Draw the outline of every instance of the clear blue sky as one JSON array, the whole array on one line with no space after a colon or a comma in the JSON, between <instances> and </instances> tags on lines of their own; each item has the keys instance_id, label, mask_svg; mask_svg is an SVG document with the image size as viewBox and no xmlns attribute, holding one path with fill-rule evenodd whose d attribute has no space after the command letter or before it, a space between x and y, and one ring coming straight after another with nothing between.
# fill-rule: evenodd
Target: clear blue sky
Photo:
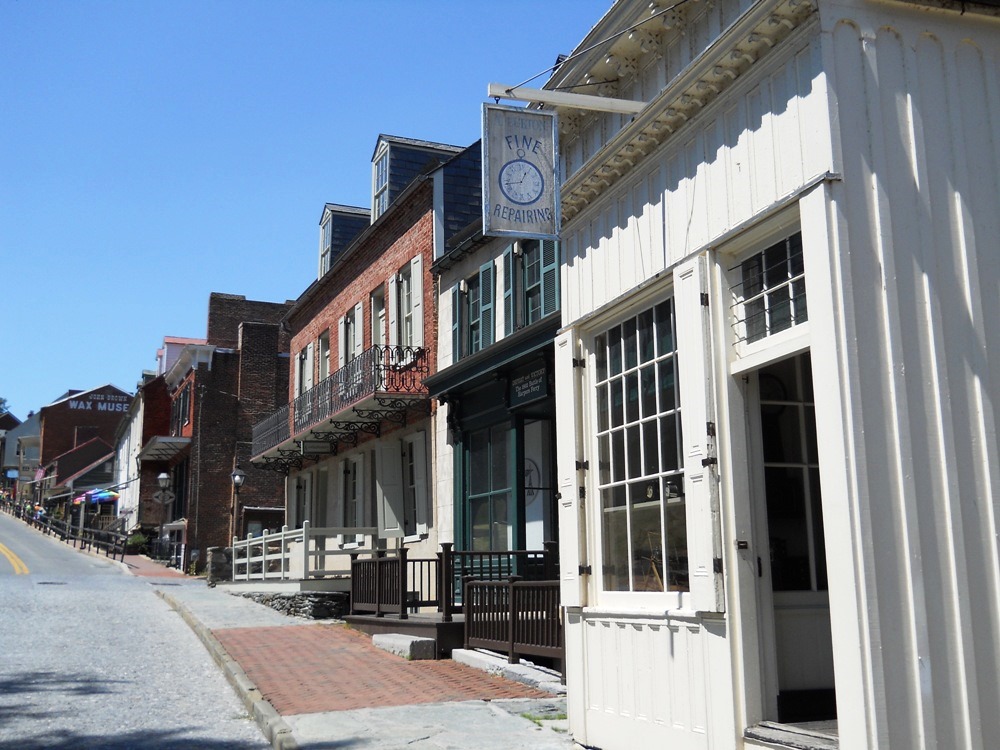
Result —
<instances>
[{"instance_id":1,"label":"clear blue sky","mask_svg":"<svg viewBox=\"0 0 1000 750\"><path fill-rule=\"evenodd\" d=\"M478 138L488 82L519 83L552 65L558 53L569 53L611 5L611 0L505 0L501 2L386 0L307 2L243 0L98 1L0 0L0 394L20 419L70 389L89 389L109 382L132 392L143 370L155 368L155 353L165 335L204 337L209 293L215 290L273 302L296 298L315 277L319 220L324 202L369 205L371 157L379 132L468 146Z\"/></svg>"}]
</instances>

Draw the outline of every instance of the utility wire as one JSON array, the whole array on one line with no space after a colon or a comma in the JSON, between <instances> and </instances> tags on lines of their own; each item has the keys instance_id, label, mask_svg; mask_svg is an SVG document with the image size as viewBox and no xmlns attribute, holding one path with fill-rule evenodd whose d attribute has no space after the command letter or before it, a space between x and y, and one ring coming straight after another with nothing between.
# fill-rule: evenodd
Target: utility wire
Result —
<instances>
[{"instance_id":1,"label":"utility wire","mask_svg":"<svg viewBox=\"0 0 1000 750\"><path fill-rule=\"evenodd\" d=\"M622 30L590 46L559 61L554 65L508 89L512 91L548 73L553 72L563 65L604 45L622 36L659 17L693 0L679 0L675 4L654 13L648 18Z\"/></svg>"}]
</instances>

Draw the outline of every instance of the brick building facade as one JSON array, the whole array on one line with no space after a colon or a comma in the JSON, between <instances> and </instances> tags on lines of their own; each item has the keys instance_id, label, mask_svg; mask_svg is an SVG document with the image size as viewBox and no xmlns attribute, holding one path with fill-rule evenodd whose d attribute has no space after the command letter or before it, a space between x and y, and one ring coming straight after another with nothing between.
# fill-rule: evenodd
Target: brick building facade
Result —
<instances>
[{"instance_id":1,"label":"brick building facade","mask_svg":"<svg viewBox=\"0 0 1000 750\"><path fill-rule=\"evenodd\" d=\"M165 536L184 545L184 564L203 564L207 548L229 546L234 535L242 537L249 526L280 527L284 519L283 484L273 473L254 469L249 463L251 426L261 415L272 411L287 391L289 338L279 325L292 304L251 301L241 295L210 294L206 343L187 344L164 376L171 397L168 433L147 443L142 452L151 461L162 461L170 476L174 500L166 512ZM230 475L238 465L246 471L247 479L237 499Z\"/></svg>"},{"instance_id":2,"label":"brick building facade","mask_svg":"<svg viewBox=\"0 0 1000 750\"><path fill-rule=\"evenodd\" d=\"M75 392L42 408L40 412L40 465L45 466L57 457L97 436L109 444L113 441L115 431L126 412L132 399L131 394L109 384L91 390Z\"/></svg>"}]
</instances>

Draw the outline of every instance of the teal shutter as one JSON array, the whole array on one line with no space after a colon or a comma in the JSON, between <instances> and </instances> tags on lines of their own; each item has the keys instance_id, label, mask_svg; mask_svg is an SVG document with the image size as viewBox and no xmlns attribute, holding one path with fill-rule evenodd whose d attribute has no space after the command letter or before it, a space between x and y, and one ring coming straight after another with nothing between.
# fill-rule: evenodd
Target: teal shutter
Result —
<instances>
[{"instance_id":1,"label":"teal shutter","mask_svg":"<svg viewBox=\"0 0 1000 750\"><path fill-rule=\"evenodd\" d=\"M514 258L513 246L508 246L503 252L504 318L504 334L509 335L513 332L515 327L514 282L513 262Z\"/></svg>"},{"instance_id":2,"label":"teal shutter","mask_svg":"<svg viewBox=\"0 0 1000 750\"><path fill-rule=\"evenodd\" d=\"M542 240L541 245L541 268L542 302L541 316L544 317L559 310L560 305L559 288L559 247L557 242L550 240Z\"/></svg>"},{"instance_id":3,"label":"teal shutter","mask_svg":"<svg viewBox=\"0 0 1000 750\"><path fill-rule=\"evenodd\" d=\"M495 331L494 304L495 293L494 272L494 264L492 260L482 266L480 270L480 326L481 348L491 345L494 341Z\"/></svg>"},{"instance_id":4,"label":"teal shutter","mask_svg":"<svg viewBox=\"0 0 1000 750\"><path fill-rule=\"evenodd\" d=\"M461 359L461 344L462 340L461 331L461 294L459 285L455 285L452 290L452 364Z\"/></svg>"}]
</instances>

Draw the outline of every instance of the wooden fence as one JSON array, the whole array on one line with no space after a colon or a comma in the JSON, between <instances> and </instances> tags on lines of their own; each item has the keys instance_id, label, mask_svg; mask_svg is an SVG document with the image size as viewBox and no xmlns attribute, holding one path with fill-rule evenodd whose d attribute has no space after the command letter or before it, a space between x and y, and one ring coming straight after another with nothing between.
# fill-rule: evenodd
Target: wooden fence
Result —
<instances>
[{"instance_id":1,"label":"wooden fence","mask_svg":"<svg viewBox=\"0 0 1000 750\"><path fill-rule=\"evenodd\" d=\"M465 618L465 648L483 648L506 653L511 663L517 663L521 656L540 656L556 659L561 663L564 657L564 642L558 581L524 581L515 577L507 581L479 581L467 578L464 585L463 609Z\"/></svg>"}]
</instances>

